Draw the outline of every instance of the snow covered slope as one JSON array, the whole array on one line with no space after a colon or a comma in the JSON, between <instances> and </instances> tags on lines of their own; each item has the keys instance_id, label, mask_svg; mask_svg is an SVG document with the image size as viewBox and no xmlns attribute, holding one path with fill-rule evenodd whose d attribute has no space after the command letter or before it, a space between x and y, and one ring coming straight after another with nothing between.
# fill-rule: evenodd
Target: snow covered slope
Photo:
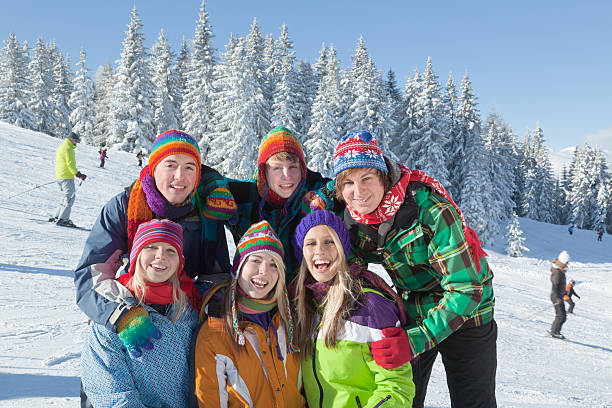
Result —
<instances>
[{"instance_id":1,"label":"snow covered slope","mask_svg":"<svg viewBox=\"0 0 612 408\"><path fill-rule=\"evenodd\" d=\"M594 232L577 230L571 237L564 227L520 219L529 251L521 259L505 256L502 245L487 249L495 275L494 285L497 299L496 318L499 328L498 353L497 398L499 407L612 407L612 281L612 236L605 235L602 242L596 242ZM79 361L83 333L87 326L86 318L76 306L72 272L80 256L88 232L58 227L44 222L54 211L59 199L57 186L54 182L54 152L61 140L0 123L0 240L3 244L0 253L0 407L78 407ZM77 166L89 178L78 187L72 218L76 224L90 228L104 202L138 177L139 169L134 155L110 150L105 169L99 169L96 149L80 144L76 150ZM554 318L550 299L549 263L563 248L572 255L568 277L577 280L576 290L583 299L577 300L576 315L570 315L563 329L567 342L543 336ZM428 407L450 407L442 365L439 359L434 368L426 403ZM25 191L47 182L51 184L26 192Z\"/></svg>"}]
</instances>

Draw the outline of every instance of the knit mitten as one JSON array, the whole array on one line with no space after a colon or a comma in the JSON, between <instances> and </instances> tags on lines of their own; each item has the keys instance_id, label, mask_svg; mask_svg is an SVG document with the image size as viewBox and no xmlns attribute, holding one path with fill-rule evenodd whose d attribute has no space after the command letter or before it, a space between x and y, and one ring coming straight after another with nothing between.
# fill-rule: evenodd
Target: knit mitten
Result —
<instances>
[{"instance_id":1,"label":"knit mitten","mask_svg":"<svg viewBox=\"0 0 612 408\"><path fill-rule=\"evenodd\" d=\"M205 199L203 213L208 218L219 220L230 220L237 212L237 206L234 198L228 188L224 187L217 187L211 191Z\"/></svg>"},{"instance_id":2,"label":"knit mitten","mask_svg":"<svg viewBox=\"0 0 612 408\"><path fill-rule=\"evenodd\" d=\"M321 210L328 208L329 203L328 203L324 196L315 191L308 191L304 196L300 204L300 210L303 215L305 215L314 211Z\"/></svg>"},{"instance_id":3,"label":"knit mitten","mask_svg":"<svg viewBox=\"0 0 612 408\"><path fill-rule=\"evenodd\" d=\"M147 311L143 307L137 306L131 308L119 321L117 327L117 333L119 338L127 350L130 357L137 358L141 356L144 350L151 350L153 347L152 339L159 340L162 335L160 331L154 325Z\"/></svg>"}]
</instances>

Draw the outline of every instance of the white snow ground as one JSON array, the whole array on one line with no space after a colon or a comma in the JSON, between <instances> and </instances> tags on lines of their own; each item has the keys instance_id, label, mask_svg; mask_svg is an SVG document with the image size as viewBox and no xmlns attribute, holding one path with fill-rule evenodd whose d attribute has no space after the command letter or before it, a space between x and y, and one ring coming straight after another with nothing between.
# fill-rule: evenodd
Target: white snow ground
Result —
<instances>
[{"instance_id":1,"label":"white snow ground","mask_svg":"<svg viewBox=\"0 0 612 408\"><path fill-rule=\"evenodd\" d=\"M612 315L610 297L612 293L612 236L605 235L602 242L596 242L595 232L579 230L569 237L565 227L520 219L529 251L522 258L511 258L505 255L502 244L487 249L495 275L494 284L497 301L496 318L499 329L497 387L497 399L499 407L612 407ZM57 186L54 182L54 153L61 140L0 123L0 239L4 244L0 253L0 407L78 407L80 349L87 319L76 306L72 272L80 256L88 232L60 227L36 220L46 220L55 210L59 198ZM139 169L134 155L110 150L105 169L98 168L97 150L93 147L81 144L76 148L77 166L89 178L78 187L72 218L77 225L91 227L102 205L137 177ZM568 277L577 280L576 290L583 299L577 300L576 315L570 315L562 330L568 341L556 340L545 336L554 315L549 296L550 287L549 272L550 262L564 248L572 255ZM426 403L428 407L450 407L442 364L438 358L433 372ZM47 182L53 183L27 192L23 191Z\"/></svg>"}]
</instances>

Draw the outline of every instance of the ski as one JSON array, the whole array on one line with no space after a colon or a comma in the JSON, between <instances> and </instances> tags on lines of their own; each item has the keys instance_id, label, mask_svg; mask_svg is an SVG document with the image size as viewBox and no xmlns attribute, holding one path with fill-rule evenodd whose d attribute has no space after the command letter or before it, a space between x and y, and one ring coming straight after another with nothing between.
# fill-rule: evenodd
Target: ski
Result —
<instances>
[{"instance_id":1,"label":"ski","mask_svg":"<svg viewBox=\"0 0 612 408\"><path fill-rule=\"evenodd\" d=\"M91 229L74 225L76 226L60 225L55 223L57 222L51 217L47 220L35 218L30 218L28 219L36 222L40 224L53 224L59 227L70 228L78 230L90 232L92 230Z\"/></svg>"}]
</instances>

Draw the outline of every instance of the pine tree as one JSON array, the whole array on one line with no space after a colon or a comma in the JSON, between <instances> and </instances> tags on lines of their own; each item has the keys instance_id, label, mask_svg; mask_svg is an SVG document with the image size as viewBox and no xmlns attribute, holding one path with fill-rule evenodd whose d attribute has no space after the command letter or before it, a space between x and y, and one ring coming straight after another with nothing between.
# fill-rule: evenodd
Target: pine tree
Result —
<instances>
[{"instance_id":1,"label":"pine tree","mask_svg":"<svg viewBox=\"0 0 612 408\"><path fill-rule=\"evenodd\" d=\"M0 120L24 128L31 129L35 129L34 115L28 107L30 83L28 67L29 63L27 52L27 44L24 44L25 52L22 50L14 32L11 32L5 46L0 59Z\"/></svg>"},{"instance_id":2,"label":"pine tree","mask_svg":"<svg viewBox=\"0 0 612 408\"><path fill-rule=\"evenodd\" d=\"M51 134L54 127L54 123L58 120L54 113L53 92L54 82L52 65L48 50L42 37L39 37L34 50L34 55L30 63L29 68L31 79L31 88L30 99L27 104L33 114L33 130L49 134Z\"/></svg>"},{"instance_id":3,"label":"pine tree","mask_svg":"<svg viewBox=\"0 0 612 408\"><path fill-rule=\"evenodd\" d=\"M393 139L393 145L400 162L405 164L412 169L414 166L410 158L410 153L412 148L411 143L411 139L413 136L413 132L416 128L416 111L417 107L416 102L417 98L421 91L420 82L420 75L418 69L415 69L414 75L408 78L404 94L404 98L400 110L402 114L396 132L397 136Z\"/></svg>"},{"instance_id":4,"label":"pine tree","mask_svg":"<svg viewBox=\"0 0 612 408\"><path fill-rule=\"evenodd\" d=\"M216 63L215 56L215 50L212 45L213 32L209 23L204 1L202 1L198 20L192 45L192 54L190 60L186 91L184 96L182 108L183 125L186 132L198 140L203 157L207 156L209 148L207 133L211 130L208 125L211 119L211 103L210 99L213 92L214 68Z\"/></svg>"},{"instance_id":5,"label":"pine tree","mask_svg":"<svg viewBox=\"0 0 612 408\"><path fill-rule=\"evenodd\" d=\"M281 34L275 45L278 60L274 67L274 72L277 78L276 85L272 107L271 127L284 126L294 131L298 130L300 113L297 77L294 67L295 55L292 42L289 38L287 26L284 23L281 28Z\"/></svg>"},{"instance_id":6,"label":"pine tree","mask_svg":"<svg viewBox=\"0 0 612 408\"><path fill-rule=\"evenodd\" d=\"M123 48L115 76L116 82L113 91L111 110L112 118L110 136L108 141L111 146L115 146L120 150L134 152L149 149L155 137L153 122L153 87L149 67L150 59L144 45L144 36L141 31L142 25L135 6L132 11L130 20L123 44Z\"/></svg>"},{"instance_id":7,"label":"pine tree","mask_svg":"<svg viewBox=\"0 0 612 408\"><path fill-rule=\"evenodd\" d=\"M253 146L258 146L260 140L256 132L256 127L258 122L257 109L263 99L263 95L253 69L247 65L253 62L246 59L245 42L243 38L236 38L232 37L224 55L224 62L217 65L214 86L217 91L213 96L213 110L214 126L213 131L210 135L210 155L206 156L207 162L229 177L245 179L250 178L255 170L258 150Z\"/></svg>"},{"instance_id":8,"label":"pine tree","mask_svg":"<svg viewBox=\"0 0 612 408\"><path fill-rule=\"evenodd\" d=\"M320 82L326 73L326 68L328 59L327 54L327 48L325 42L323 42L321 48L319 52L319 56L317 60L313 66L313 70L316 82L317 90Z\"/></svg>"},{"instance_id":9,"label":"pine tree","mask_svg":"<svg viewBox=\"0 0 612 408\"><path fill-rule=\"evenodd\" d=\"M410 141L410 152L407 160L414 168L422 170L439 181L446 187L450 187L448 168L449 157L446 148L448 141L448 136L444 131L444 125L443 111L441 103L441 89L432 67L431 58L428 58L426 68L420 83L421 91L417 98L416 102L414 128L407 133Z\"/></svg>"},{"instance_id":10,"label":"pine tree","mask_svg":"<svg viewBox=\"0 0 612 408\"><path fill-rule=\"evenodd\" d=\"M532 219L543 222L552 222L554 218L553 203L552 197L554 188L554 183L548 151L544 145L543 131L538 123L533 134L532 144L526 152L527 156L527 164L525 182L525 205L526 215Z\"/></svg>"},{"instance_id":11,"label":"pine tree","mask_svg":"<svg viewBox=\"0 0 612 408\"><path fill-rule=\"evenodd\" d=\"M382 75L376 68L374 63L368 54L362 37L360 36L356 51L352 58L353 62L349 75L349 87L348 94L353 97L348 109L351 115L347 117L347 130L367 130L376 136L381 150L393 160L400 160L391 150L388 145L388 141L397 126L393 119L393 106L386 94Z\"/></svg>"},{"instance_id":12,"label":"pine tree","mask_svg":"<svg viewBox=\"0 0 612 408\"><path fill-rule=\"evenodd\" d=\"M187 87L187 81L190 55L190 51L185 37L183 36L181 48L178 55L176 64L172 72L173 83L175 83L174 94L172 95L174 104L174 108L179 120L178 127L179 129L183 129L182 106Z\"/></svg>"},{"instance_id":13,"label":"pine tree","mask_svg":"<svg viewBox=\"0 0 612 408\"><path fill-rule=\"evenodd\" d=\"M112 104L113 90L115 82L115 74L109 61L104 66L101 71L95 87L94 100L95 113L94 124L94 137L93 144L98 145L107 144L110 139L112 124L112 113L111 106Z\"/></svg>"},{"instance_id":14,"label":"pine tree","mask_svg":"<svg viewBox=\"0 0 612 408\"><path fill-rule=\"evenodd\" d=\"M517 158L514 151L515 139L512 132L498 114L492 113L488 117L483 129L483 137L485 141L485 147L490 158L489 163L489 179L494 181L492 184L492 195L489 199L498 206L499 222L506 222L511 218L515 208L515 204L512 199L512 195L516 188L514 173L514 168L518 165Z\"/></svg>"},{"instance_id":15,"label":"pine tree","mask_svg":"<svg viewBox=\"0 0 612 408\"><path fill-rule=\"evenodd\" d=\"M520 227L518 216L514 212L507 227L507 232L506 236L508 243L506 250L507 254L512 257L521 257L523 253L530 250L523 244L526 239L521 236L523 233Z\"/></svg>"},{"instance_id":16,"label":"pine tree","mask_svg":"<svg viewBox=\"0 0 612 408\"><path fill-rule=\"evenodd\" d=\"M325 73L320 81L313 105L312 110L312 118L310 128L307 134L307 139L304 143L304 148L308 157L309 168L320 173L325 176L329 177L333 177L333 157L336 144L338 130L337 127L337 115L341 98L340 93L340 82L338 64L336 58L336 52L332 44L329 49L327 57L327 66L321 71Z\"/></svg>"},{"instance_id":17,"label":"pine tree","mask_svg":"<svg viewBox=\"0 0 612 408\"><path fill-rule=\"evenodd\" d=\"M310 127L311 121L311 112L317 90L317 82L310 64L306 61L298 61L296 69L297 89L296 87L297 99L297 104L296 108L297 112L297 125L295 132L301 142L305 142L307 133Z\"/></svg>"},{"instance_id":18,"label":"pine tree","mask_svg":"<svg viewBox=\"0 0 612 408\"><path fill-rule=\"evenodd\" d=\"M152 77L154 97L153 101L154 111L153 124L155 134L160 134L168 130L179 128L179 111L177 111L174 97L177 93L177 87L176 78L171 71L173 56L163 30L161 30L157 41L152 48Z\"/></svg>"},{"instance_id":19,"label":"pine tree","mask_svg":"<svg viewBox=\"0 0 612 408\"><path fill-rule=\"evenodd\" d=\"M462 181L462 169L464 156L465 140L460 139L463 135L458 133L457 112L458 105L457 92L454 77L451 70L448 78L445 91L442 98L442 108L448 135L448 143L447 147L449 159L449 165L448 163L450 184L448 190L452 197L459 200L460 196Z\"/></svg>"},{"instance_id":20,"label":"pine tree","mask_svg":"<svg viewBox=\"0 0 612 408\"><path fill-rule=\"evenodd\" d=\"M80 59L76 66L78 67L73 84L73 91L70 97L69 104L74 107L69 117L73 132L77 133L86 141L90 144L93 144L95 139L94 130L95 117L94 102L94 86L93 81L88 74L89 70L86 66L86 54L84 48L81 46L80 55Z\"/></svg>"},{"instance_id":21,"label":"pine tree","mask_svg":"<svg viewBox=\"0 0 612 408\"><path fill-rule=\"evenodd\" d=\"M70 121L70 114L72 110L69 101L73 89L72 82L72 75L70 72L70 68L67 64L69 57L64 58L61 53L57 48L54 41L48 50L53 70L53 79L52 94L51 98L53 103L53 110L56 120L53 124L51 133L60 136L66 136L71 132L72 128Z\"/></svg>"},{"instance_id":22,"label":"pine tree","mask_svg":"<svg viewBox=\"0 0 612 408\"><path fill-rule=\"evenodd\" d=\"M261 34L256 17L251 26L250 32L246 37L246 57L249 62L246 67L252 71L247 74L253 76L260 91L265 97L256 103L254 114L256 118L256 125L255 130L258 138L260 139L267 134L271 127L270 123L271 117L271 109L273 97L273 93L270 87L264 61L264 41Z\"/></svg>"}]
</instances>

